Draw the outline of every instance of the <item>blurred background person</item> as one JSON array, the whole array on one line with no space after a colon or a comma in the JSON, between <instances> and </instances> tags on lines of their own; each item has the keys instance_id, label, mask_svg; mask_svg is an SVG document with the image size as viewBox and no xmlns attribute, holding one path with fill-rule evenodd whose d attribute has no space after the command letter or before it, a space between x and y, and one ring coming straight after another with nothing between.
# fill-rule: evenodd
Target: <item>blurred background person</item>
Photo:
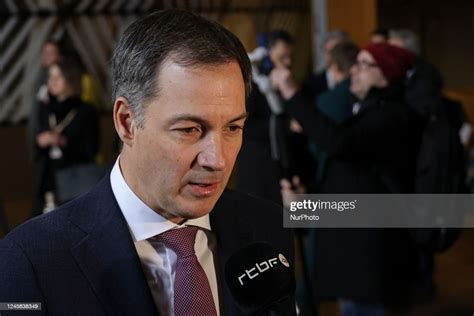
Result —
<instances>
[{"instance_id":1,"label":"blurred background person","mask_svg":"<svg viewBox=\"0 0 474 316\"><path fill-rule=\"evenodd\" d=\"M268 76L273 67L290 68L292 64L293 38L289 33L283 30L274 30L258 40L260 45L250 56L253 69L253 84L252 91L247 100L246 107L249 115L246 121L243 136L243 144L239 154L236 168L237 188L241 191L274 201L278 204L282 204L279 181L290 169L289 132L289 119L284 110L281 98L271 86Z\"/></svg>"},{"instance_id":2,"label":"blurred background person","mask_svg":"<svg viewBox=\"0 0 474 316\"><path fill-rule=\"evenodd\" d=\"M34 89L35 93L31 108L30 115L28 120L27 135L28 143L33 153L36 143L34 138L38 131L39 102L48 103L50 98L55 98L48 90L48 75L49 67L54 64L59 62L64 56L68 56L69 59L75 59L81 68L80 89L80 97L82 101L91 104L97 109L101 103L95 82L90 74L85 71L80 63L76 53L72 48L68 48L65 39L59 40L47 39L43 46L41 57L41 69L37 78Z\"/></svg>"},{"instance_id":3,"label":"blurred background person","mask_svg":"<svg viewBox=\"0 0 474 316\"><path fill-rule=\"evenodd\" d=\"M318 73L312 73L303 81L301 89L306 98L312 102L319 94L328 90L334 88L336 83L330 71L328 71L328 67L330 63L330 52L338 43L345 42L353 42L350 36L347 32L339 30L333 30L326 35L323 46L325 68Z\"/></svg>"},{"instance_id":4,"label":"blurred background person","mask_svg":"<svg viewBox=\"0 0 474 316\"><path fill-rule=\"evenodd\" d=\"M459 125L459 136L463 145L468 146L472 132L472 127L461 103L450 99L443 95L443 80L439 71L434 65L423 58L420 53L420 46L418 34L408 29L394 29L390 31L390 36L389 40L390 44L407 49L417 55L417 60L415 66L409 71L407 75L405 96L408 103L422 116L425 121L428 121L432 115L436 114L440 107L446 110L449 117Z\"/></svg>"},{"instance_id":5,"label":"blurred background person","mask_svg":"<svg viewBox=\"0 0 474 316\"><path fill-rule=\"evenodd\" d=\"M339 125L342 124L352 116L352 107L356 100L355 96L350 91L350 70L355 63L359 49L353 42L341 42L335 46L329 53L329 62L328 69L336 83L334 89L321 93L313 103L314 107L329 119ZM318 254L315 250L315 229L308 229L308 241L304 251L307 259L306 266L308 277L302 278L298 285L297 292L297 298L299 306L303 315L309 315L313 307L308 305L318 306L317 297L312 294L314 297L308 298L308 293L314 293L314 271L317 267L315 261ZM299 179L295 179L294 188L298 190L298 193L317 193L325 174L327 163L328 153L319 147L315 143L310 141L309 144L311 154L313 155L317 166L312 188L302 184ZM283 194L286 195L287 190L291 190L291 183L287 180L282 180ZM305 284L305 282L310 282L310 284Z\"/></svg>"},{"instance_id":6,"label":"blurred background person","mask_svg":"<svg viewBox=\"0 0 474 316\"><path fill-rule=\"evenodd\" d=\"M352 116L352 105L356 102L356 98L350 91L350 70L355 63L359 49L353 42L341 42L334 47L329 53L329 58L328 71L334 79L335 85L333 89L322 93L316 98L314 105L318 110L336 123L341 124ZM327 153L319 149L316 144L311 143L311 151L315 156L317 165L316 184L320 183L324 175L327 157Z\"/></svg>"},{"instance_id":7,"label":"blurred background person","mask_svg":"<svg viewBox=\"0 0 474 316\"><path fill-rule=\"evenodd\" d=\"M390 31L389 44L406 49L417 55L415 66L407 72L405 96L407 103L414 108L421 117L428 119L436 103L440 101L443 83L441 75L436 67L432 64L428 62L420 56L420 49L418 36L413 31L406 29L394 29Z\"/></svg>"},{"instance_id":8,"label":"blurred background person","mask_svg":"<svg viewBox=\"0 0 474 316\"><path fill-rule=\"evenodd\" d=\"M370 41L373 43L384 43L388 41L389 37L389 29L383 27L379 27L372 31Z\"/></svg>"},{"instance_id":9,"label":"blurred background person","mask_svg":"<svg viewBox=\"0 0 474 316\"><path fill-rule=\"evenodd\" d=\"M63 55L63 50L60 43L49 38L43 45L41 56L41 69L35 82L34 91L35 93L32 104L27 128L27 140L32 153L36 144L35 137L38 131L39 126L38 125L39 121L38 117L39 113L39 102L47 102L52 97L48 92L47 82L48 78L48 70L50 66L60 61Z\"/></svg>"},{"instance_id":10,"label":"blurred background person","mask_svg":"<svg viewBox=\"0 0 474 316\"><path fill-rule=\"evenodd\" d=\"M405 83L405 98L407 103L417 112L421 119L420 124L423 131L418 153L416 174L414 184L415 193L446 194L467 193L468 189L466 184L467 172L466 160L467 156L465 149L469 144L472 131L472 127L461 103L446 97L443 93L443 82L441 74L435 66L424 59L420 54L420 46L418 34L408 29L392 29L390 33L389 42L393 45L407 49L415 54L417 58L414 67L407 72ZM436 286L434 278L435 266L435 254L444 251L453 245L460 235L460 228L418 228L412 230L413 238L418 247L420 284L424 287L425 299L430 300L434 299L436 295Z\"/></svg>"},{"instance_id":11,"label":"blurred background person","mask_svg":"<svg viewBox=\"0 0 474 316\"><path fill-rule=\"evenodd\" d=\"M35 159L37 166L34 212L36 216L44 209L47 197L50 204L56 199L57 191L56 175L59 170L75 165L93 162L98 150L99 140L98 117L94 108L80 100L81 86L81 71L77 62L73 59L62 58L61 60L52 64L48 69L48 91L52 97L39 103L38 130L35 136ZM70 179L70 185L74 186L74 179Z\"/></svg>"},{"instance_id":12,"label":"blurred background person","mask_svg":"<svg viewBox=\"0 0 474 316\"><path fill-rule=\"evenodd\" d=\"M403 89L406 71L414 66L415 56L407 50L384 43L366 45L358 54L356 63L351 69L351 81L350 90L358 100L352 107L352 116L343 123L339 125L318 109L309 107L287 69L275 69L271 75L272 81L287 101L287 111L300 122L304 131L315 144L328 153L327 168L319 191L324 193L412 193L416 153L419 137L416 113L404 101ZM314 278L315 292L319 299L340 299L342 315L385 315L390 311L402 310L410 305L417 276L417 256L409 231L402 229L314 229ZM283 190L293 190L288 186L283 186Z\"/></svg>"},{"instance_id":13,"label":"blurred background person","mask_svg":"<svg viewBox=\"0 0 474 316\"><path fill-rule=\"evenodd\" d=\"M407 29L403 29L392 29L388 31L386 39L389 43L395 46L401 47L406 49L417 55L420 55L420 43L419 38L417 34L411 30Z\"/></svg>"}]
</instances>

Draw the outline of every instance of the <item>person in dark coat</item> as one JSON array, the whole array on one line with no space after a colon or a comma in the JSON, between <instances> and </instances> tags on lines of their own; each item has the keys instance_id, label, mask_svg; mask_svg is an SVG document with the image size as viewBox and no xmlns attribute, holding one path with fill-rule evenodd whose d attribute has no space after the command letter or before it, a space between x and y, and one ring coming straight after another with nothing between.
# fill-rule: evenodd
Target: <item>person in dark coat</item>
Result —
<instances>
[{"instance_id":1,"label":"person in dark coat","mask_svg":"<svg viewBox=\"0 0 474 316\"><path fill-rule=\"evenodd\" d=\"M320 94L314 101L314 105L318 110L336 123L341 124L352 116L352 106L356 100L355 96L350 91L350 68L354 65L359 49L353 42L343 42L336 45L330 52L330 63L328 68L335 80L336 84L333 89L327 91ZM317 168L316 183L321 181L325 172L327 157L327 153L319 148L315 143L310 143L312 151L316 157Z\"/></svg>"},{"instance_id":2,"label":"person in dark coat","mask_svg":"<svg viewBox=\"0 0 474 316\"><path fill-rule=\"evenodd\" d=\"M389 43L409 50L417 56L415 66L407 72L405 83L405 100L420 116L423 129L422 143L419 152L417 176L415 184L415 193L445 194L454 193L466 193L466 157L463 146L467 147L470 142L472 131L472 127L461 103L450 99L443 95L443 79L437 67L422 57L420 53L419 36L410 29L392 29L390 33ZM414 237L419 247L420 267L420 283L424 288L423 294L429 301L435 298L437 290L434 278L435 264L435 253L446 249L454 244L460 233L460 228L439 229L435 228L418 228L413 231ZM458 142L451 138L449 134L440 122L444 122L449 124L453 130L458 132L459 138ZM439 148L440 152L433 152L433 148ZM440 169L440 165L445 167Z\"/></svg>"},{"instance_id":3,"label":"person in dark coat","mask_svg":"<svg viewBox=\"0 0 474 316\"><path fill-rule=\"evenodd\" d=\"M304 80L301 85L301 90L308 100L312 101L320 94L335 87L336 81L329 69L331 62L330 52L337 44L347 42L352 42L352 40L348 33L340 30L333 30L326 35L323 46L324 56L324 69L316 73L310 73Z\"/></svg>"},{"instance_id":4,"label":"person in dark coat","mask_svg":"<svg viewBox=\"0 0 474 316\"><path fill-rule=\"evenodd\" d=\"M420 56L420 49L418 36L410 30L406 29L395 29L390 31L389 43L395 46L407 49L416 55L416 61L414 67L407 72L405 83L405 94L406 102L415 109L422 118L427 121L433 112L436 105L441 101L443 84L441 75L438 69L433 65Z\"/></svg>"},{"instance_id":5,"label":"person in dark coat","mask_svg":"<svg viewBox=\"0 0 474 316\"><path fill-rule=\"evenodd\" d=\"M40 214L46 202L46 195L50 196L55 194L56 190L55 174L57 170L75 165L84 164L93 162L98 151L99 137L98 115L93 107L81 101L80 97L81 77L80 69L73 60L66 58L50 66L48 77L48 85L49 93L53 96L48 101L39 103L39 117L38 129L35 135L35 149L34 156L37 163L37 176L35 192L35 215Z\"/></svg>"},{"instance_id":6,"label":"person in dark coat","mask_svg":"<svg viewBox=\"0 0 474 316\"><path fill-rule=\"evenodd\" d=\"M352 106L356 100L355 96L350 92L350 69L355 63L359 49L353 42L343 42L336 45L330 52L330 63L328 67L332 77L335 78L336 84L334 88L322 93L313 100L313 106L329 119L333 120L337 124L342 124L352 116ZM306 270L307 276L298 284L297 293L297 298L302 315L308 314L313 308L309 305L317 306L318 304L311 296L314 280L314 274L316 267L314 263L315 259L318 255L315 250L315 240L317 232L313 229L308 229L308 241L305 248ZM312 189L308 188L306 193L317 193L319 185L324 177L328 161L328 154L315 143L310 141L309 146L310 152L314 156L317 168L315 173L313 183L315 184ZM286 185L290 186L289 182L285 181ZM310 283L307 286L308 279Z\"/></svg>"},{"instance_id":7,"label":"person in dark coat","mask_svg":"<svg viewBox=\"0 0 474 316\"><path fill-rule=\"evenodd\" d=\"M258 68L253 75L252 90L246 102L246 107L249 114L243 134L243 143L238 158L236 170L236 188L240 191L271 200L278 204L282 204L279 181L289 169L289 151L288 147L290 134L288 117L284 112L282 101L274 91L268 91L269 83L268 74L272 67L291 67L292 61L293 39L291 35L284 31L277 30L269 33L268 38L268 51L264 53L271 63L270 67L262 60L259 65L254 61L252 66ZM260 59L251 54L252 59Z\"/></svg>"},{"instance_id":8,"label":"person in dark coat","mask_svg":"<svg viewBox=\"0 0 474 316\"><path fill-rule=\"evenodd\" d=\"M289 72L281 69L272 73L272 81L287 101L287 111L300 122L305 132L314 142L328 153L328 161L326 173L322 181L321 193L411 193L418 138L418 115L403 101L403 82L407 70L414 66L415 56L406 50L384 43L366 45L358 55L356 64L351 69L351 92L359 99L352 108L353 116L340 126L318 110L308 107L293 81ZM409 303L417 269L416 253L407 229L373 229L317 229L315 240L315 291L317 296L324 299L342 299L342 315L384 315L387 309L398 308ZM288 185L284 190L292 190Z\"/></svg>"}]
</instances>

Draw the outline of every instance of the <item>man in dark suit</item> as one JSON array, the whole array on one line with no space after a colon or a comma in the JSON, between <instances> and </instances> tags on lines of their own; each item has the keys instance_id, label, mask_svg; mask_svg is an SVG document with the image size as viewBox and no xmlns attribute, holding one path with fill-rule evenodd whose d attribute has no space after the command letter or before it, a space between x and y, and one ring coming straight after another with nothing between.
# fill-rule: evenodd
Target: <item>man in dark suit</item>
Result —
<instances>
[{"instance_id":1,"label":"man in dark suit","mask_svg":"<svg viewBox=\"0 0 474 316\"><path fill-rule=\"evenodd\" d=\"M336 84L336 81L329 70L329 67L331 63L330 56L330 52L337 44L341 43L352 42L350 35L344 31L338 30L333 30L326 35L323 46L324 60L324 69L317 73L310 73L301 84L301 90L303 94L310 102L314 102L316 97L328 90L332 90Z\"/></svg>"},{"instance_id":2,"label":"man in dark suit","mask_svg":"<svg viewBox=\"0 0 474 316\"><path fill-rule=\"evenodd\" d=\"M249 61L243 46L234 35L216 23L185 11L169 10L153 13L138 20L127 29L118 43L112 61L114 109L113 114L116 130L123 143L122 152L110 174L88 193L47 215L39 217L19 227L0 242L0 302L39 302L43 310L35 314L67 315L242 315L223 280L223 268L230 255L243 246L254 241L268 241L279 252L286 254L292 267L293 261L291 232L282 228L279 208L268 202L225 189L242 141L242 129L246 116L245 101L251 82ZM296 310L292 296L279 306L278 315L294 315Z\"/></svg>"}]
</instances>

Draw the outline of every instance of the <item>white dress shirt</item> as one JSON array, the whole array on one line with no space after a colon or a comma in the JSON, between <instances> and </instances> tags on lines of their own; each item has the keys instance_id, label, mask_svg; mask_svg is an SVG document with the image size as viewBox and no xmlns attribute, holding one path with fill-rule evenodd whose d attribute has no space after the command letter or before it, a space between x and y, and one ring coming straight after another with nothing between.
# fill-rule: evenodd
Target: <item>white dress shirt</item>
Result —
<instances>
[{"instance_id":1,"label":"white dress shirt","mask_svg":"<svg viewBox=\"0 0 474 316\"><path fill-rule=\"evenodd\" d=\"M113 193L126 220L155 303L160 315L174 315L174 291L173 287L177 257L173 251L162 243L156 241L150 242L149 238L169 230L187 226L195 226L199 228L195 239L195 251L199 262L204 270L209 282L218 315L219 315L219 301L216 271L215 267L217 263L216 240L211 230L209 214L200 218L188 220L181 225L170 222L147 206L131 189L126 182L121 171L118 158L111 172L110 178Z\"/></svg>"}]
</instances>

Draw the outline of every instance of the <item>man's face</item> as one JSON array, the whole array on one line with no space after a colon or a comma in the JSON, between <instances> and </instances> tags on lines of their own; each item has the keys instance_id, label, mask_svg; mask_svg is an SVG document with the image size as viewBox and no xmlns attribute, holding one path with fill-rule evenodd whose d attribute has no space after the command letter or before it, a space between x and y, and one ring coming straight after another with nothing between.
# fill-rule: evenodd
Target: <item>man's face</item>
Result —
<instances>
[{"instance_id":1,"label":"man's face","mask_svg":"<svg viewBox=\"0 0 474 316\"><path fill-rule=\"evenodd\" d=\"M372 87L376 87L381 88L389 85L381 70L376 63L373 57L368 51L362 50L357 57L357 63L351 67L351 85L350 89L353 94L361 100L364 99L367 94Z\"/></svg>"},{"instance_id":2,"label":"man's face","mask_svg":"<svg viewBox=\"0 0 474 316\"><path fill-rule=\"evenodd\" d=\"M331 63L330 53L333 48L338 44L340 43L340 40L336 38L329 38L324 44L323 51L324 49L324 58L326 67L329 67Z\"/></svg>"},{"instance_id":3,"label":"man's face","mask_svg":"<svg viewBox=\"0 0 474 316\"><path fill-rule=\"evenodd\" d=\"M208 214L212 209L225 188L229 178L242 142L242 130L246 115L244 82L239 65L235 62L214 66L183 67L171 62L166 62L161 69L159 77L159 96L149 102L145 110L145 120L143 128L134 127L134 135L130 144L125 144L120 161L123 174L130 187L147 205L171 221L180 222L184 219L197 218Z\"/></svg>"},{"instance_id":4,"label":"man's face","mask_svg":"<svg viewBox=\"0 0 474 316\"><path fill-rule=\"evenodd\" d=\"M292 64L292 58L293 46L282 40L278 40L272 47L269 51L269 56L275 68L290 68Z\"/></svg>"}]
</instances>

